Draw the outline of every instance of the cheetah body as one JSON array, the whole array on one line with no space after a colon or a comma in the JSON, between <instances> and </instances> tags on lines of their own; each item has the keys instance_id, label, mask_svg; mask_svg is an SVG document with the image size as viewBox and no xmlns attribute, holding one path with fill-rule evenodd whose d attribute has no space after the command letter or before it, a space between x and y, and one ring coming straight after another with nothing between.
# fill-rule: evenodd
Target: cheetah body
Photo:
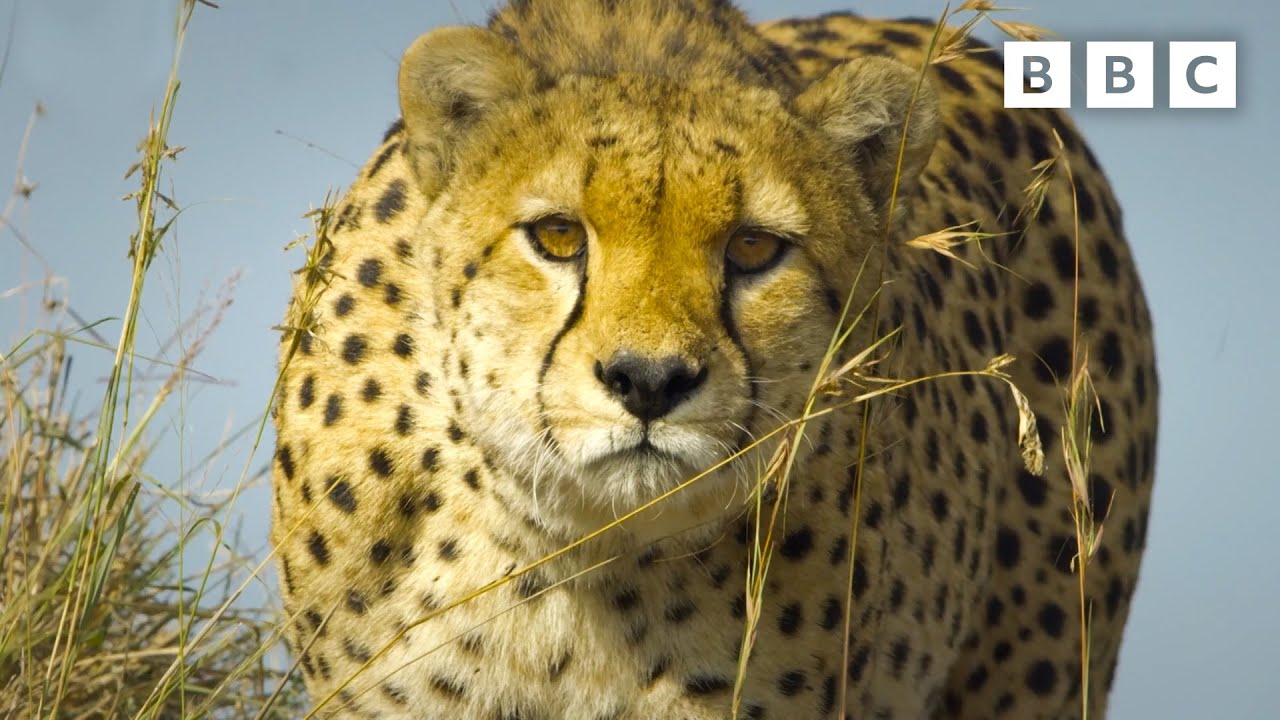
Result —
<instances>
[{"instance_id":1,"label":"cheetah body","mask_svg":"<svg viewBox=\"0 0 1280 720\"><path fill-rule=\"evenodd\" d=\"M1108 532L1086 573L1091 615L1091 717L1102 717L1144 540L1155 444L1156 380L1148 314L1111 192L1093 156L1061 113L1002 110L999 57L978 51L933 67L915 88L933 23L867 20L846 13L753 26L724 1L527 0L499 10L488 26L427 34L407 54L400 72L402 116L331 217L312 265L299 274L282 352L272 521L292 646L320 716L387 718L729 718L838 718L1064 718L1080 716L1080 621L1071 497L1059 436L1074 336L1088 349L1104 422L1095 423L1089 485ZM999 379L962 375L925 381L855 404L856 389L817 395L785 482L758 483L779 451L784 420L803 416L814 379L883 337L863 375L902 379L983 367L1002 352L1017 358L1007 369L1037 415L1048 461L1042 477L1025 470L1013 396ZM601 369L624 354L674 358L702 379L685 397L642 423ZM552 257L531 235L530 224L549 216L579 223L586 240L576 257ZM1037 217L1019 213L1035 164L1059 152L1075 183L1052 182ZM971 222L991 238L953 248L955 259L904 241ZM752 231L743 253L780 238L778 256L760 271L740 272L725 250L742 227ZM770 560L758 601L747 589L750 562L777 506ZM760 444L676 492L672 489L754 440ZM833 363L822 364L836 327L853 328Z\"/></svg>"}]
</instances>

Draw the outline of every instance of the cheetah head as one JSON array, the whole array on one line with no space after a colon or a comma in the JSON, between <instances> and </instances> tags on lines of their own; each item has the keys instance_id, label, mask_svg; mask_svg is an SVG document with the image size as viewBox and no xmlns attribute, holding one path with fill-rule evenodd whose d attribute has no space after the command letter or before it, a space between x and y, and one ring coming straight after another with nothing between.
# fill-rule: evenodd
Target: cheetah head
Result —
<instances>
[{"instance_id":1,"label":"cheetah head","mask_svg":"<svg viewBox=\"0 0 1280 720\"><path fill-rule=\"evenodd\" d=\"M854 281L882 234L900 148L904 183L913 180L932 151L935 103L926 85L917 97L904 142L902 129L917 82L914 70L880 58L850 61L799 93L744 83L733 77L563 74L552 80L504 38L480 28L445 28L420 37L403 59L398 87L417 188L430 200L415 238L434 294L435 316L422 319L451 339L445 365L458 387L456 409L487 455L519 484L502 491L550 530L573 535L592 530L675 488L798 415L849 296L855 312L870 297L875 280ZM658 538L741 511L772 445L767 442L641 514L629 527Z\"/></svg>"}]
</instances>

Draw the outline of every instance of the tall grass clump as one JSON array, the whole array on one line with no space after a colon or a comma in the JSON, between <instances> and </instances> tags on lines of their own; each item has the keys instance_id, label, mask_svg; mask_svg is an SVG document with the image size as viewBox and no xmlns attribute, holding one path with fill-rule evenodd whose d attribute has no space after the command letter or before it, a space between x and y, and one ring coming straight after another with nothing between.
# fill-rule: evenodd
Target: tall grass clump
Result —
<instances>
[{"instance_id":1,"label":"tall grass clump","mask_svg":"<svg viewBox=\"0 0 1280 720\"><path fill-rule=\"evenodd\" d=\"M0 599L0 716L16 718L116 718L253 717L276 692L275 717L297 717L300 700L296 684L282 685L282 673L265 659L278 638L276 616L265 608L238 609L232 604L256 573L233 548L226 523L244 477L231 494L215 495L190 491L179 468L152 469L152 459L167 411L184 393L192 365L230 300L228 296L200 309L180 329L176 360L140 354L136 334L145 290L155 260L170 249L179 213L165 172L183 148L169 145L168 136L178 94L177 64L197 0L179 0L173 62L165 91L138 148L139 160L126 174L138 187L124 199L136 208L136 228L120 249L129 259L129 292L116 317L85 323L71 308L48 266L44 276L5 295L39 294L40 308L27 335L0 353ZM69 386L85 386L72 371L75 353L104 353L111 357L99 404L79 409ZM38 259L33 242L12 219L36 189L18 167L18 182L0 214L0 231ZM201 327L193 337L181 337L189 326ZM113 343L102 336L119 330ZM202 551L208 561L189 560Z\"/></svg>"}]
</instances>

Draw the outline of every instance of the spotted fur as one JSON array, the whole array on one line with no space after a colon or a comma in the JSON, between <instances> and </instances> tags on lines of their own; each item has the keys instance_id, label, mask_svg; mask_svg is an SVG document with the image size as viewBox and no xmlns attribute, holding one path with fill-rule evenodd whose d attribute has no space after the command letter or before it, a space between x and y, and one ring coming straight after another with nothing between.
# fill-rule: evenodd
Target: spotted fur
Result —
<instances>
[{"instance_id":1,"label":"spotted fur","mask_svg":"<svg viewBox=\"0 0 1280 720\"><path fill-rule=\"evenodd\" d=\"M289 322L307 331L283 345L272 527L293 648L320 714L338 717L628 720L729 718L746 615L760 613L739 715L746 718L1059 718L1080 716L1080 639L1069 488L1059 438L1063 382L1072 366L1073 328L1089 351L1104 420L1094 428L1090 489L1108 530L1090 567L1092 718L1102 718L1146 533L1156 434L1157 384L1148 310L1122 232L1120 211L1096 160L1066 117L1053 110L1003 110L999 56L985 51L931 67L915 92L933 22L867 20L848 13L754 25L724 0L512 0L483 28L449 28L428 33L407 52L400 71L402 114L338 207L321 271L300 275ZM872 401L861 492L855 493L862 407L826 414L809 423L787 493L762 605L754 607L743 593L755 522L751 492L777 437L610 531L529 570L541 558L660 495L799 413L845 305L877 308L854 327L844 356L899 328L875 371L897 379L983 366L1000 352L1017 356L1011 372L1037 414L1049 461L1042 477L1022 469L1013 400L1002 383L966 377L930 381ZM641 422L605 371L630 353L636 380L662 362L684 368L686 391L658 416ZM743 226L782 238L786 250L763 272L744 276L726 265L725 245ZM539 252L528 225L551 214L581 221L589 235L584 253L562 262ZM1053 184L1035 221L1018 214L1035 164L1053 154L1058 133L1076 185ZM911 238L972 221L997 238L955 251L962 262L904 244Z\"/></svg>"}]
</instances>

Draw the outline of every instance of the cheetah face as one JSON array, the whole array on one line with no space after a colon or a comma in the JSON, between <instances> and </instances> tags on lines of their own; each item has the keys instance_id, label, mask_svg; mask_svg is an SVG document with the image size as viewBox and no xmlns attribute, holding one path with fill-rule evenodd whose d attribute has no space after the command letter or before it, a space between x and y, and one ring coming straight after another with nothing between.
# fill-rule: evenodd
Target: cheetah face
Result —
<instances>
[{"instance_id":1,"label":"cheetah face","mask_svg":"<svg viewBox=\"0 0 1280 720\"><path fill-rule=\"evenodd\" d=\"M812 209L802 202L803 191L767 163L745 132L725 132L718 112L703 108L702 119L672 129L667 115L688 116L693 97L637 84L626 101L616 85L584 81L546 94L532 111L555 113L557 107L609 107L598 117L575 118L576 110L537 132L514 131L498 155L527 156L528 160L492 164L473 179L462 175L437 214L444 268L458 268L456 360L464 368L463 417L486 448L524 479L535 515L545 523L570 516L587 531L632 510L714 465L798 410L791 398L803 397L833 327L817 259L811 253ZM755 467L748 459L716 472L645 515L648 527L670 532L723 515L746 498ZM453 308L452 287L441 300Z\"/></svg>"},{"instance_id":2,"label":"cheetah face","mask_svg":"<svg viewBox=\"0 0 1280 720\"><path fill-rule=\"evenodd\" d=\"M420 228L439 317L453 339L444 364L459 385L456 410L488 456L521 484L503 493L550 529L573 535L593 530L701 475L693 484L638 516L629 529L657 538L737 513L757 482L774 442L767 440L733 463L715 466L800 413L861 262L878 230L869 180L859 176L848 143L786 104L777 92L712 80L569 76L548 87L498 100L475 95L476 86L527 82L520 62L492 36L467 45L489 42L498 79L482 74L432 104L419 97L441 53L428 36L411 50L402 69L402 102L422 189L435 199ZM426 125L456 133L454 145L414 129Z\"/></svg>"}]
</instances>

